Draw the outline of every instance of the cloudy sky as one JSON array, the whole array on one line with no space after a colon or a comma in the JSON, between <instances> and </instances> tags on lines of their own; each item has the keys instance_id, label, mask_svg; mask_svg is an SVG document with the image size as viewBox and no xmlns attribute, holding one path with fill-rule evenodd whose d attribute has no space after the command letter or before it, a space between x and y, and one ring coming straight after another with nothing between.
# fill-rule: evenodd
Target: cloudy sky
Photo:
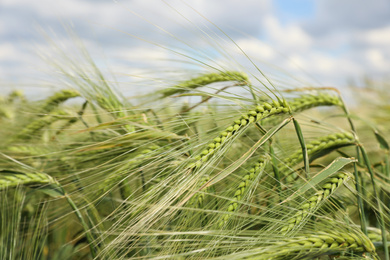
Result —
<instances>
[{"instance_id":1,"label":"cloudy sky","mask_svg":"<svg viewBox=\"0 0 390 260\"><path fill-rule=\"evenodd\" d=\"M277 0L194 0L190 1L170 0L56 0L0 0L0 91L5 92L10 86L31 84L44 81L48 71L45 64L37 55L37 51L49 53L52 46L44 36L45 33L57 43L70 47L72 41L63 26L70 27L84 43L98 65L109 69L113 74L131 76L136 74L142 69L165 69L170 66L188 69L188 58L183 54L216 63L226 60L234 60L246 66L243 54L229 56L239 49L230 41L226 34L266 73L284 73L292 76L299 75L305 78L302 84L323 85L341 87L351 80L358 82L365 76L388 79L390 70L390 1L386 0L369 1L363 0L291 0L287 1Z\"/></svg>"}]
</instances>

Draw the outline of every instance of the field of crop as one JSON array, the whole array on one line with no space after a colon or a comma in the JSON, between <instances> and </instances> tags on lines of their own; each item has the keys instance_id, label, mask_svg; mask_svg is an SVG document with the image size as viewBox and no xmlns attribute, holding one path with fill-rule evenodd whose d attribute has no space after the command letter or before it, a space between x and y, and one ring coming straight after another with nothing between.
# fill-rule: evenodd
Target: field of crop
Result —
<instances>
[{"instance_id":1,"label":"field of crop","mask_svg":"<svg viewBox=\"0 0 390 260\"><path fill-rule=\"evenodd\" d=\"M63 88L36 102L17 90L0 97L0 259L232 259L389 259L390 235L390 164L389 160L390 112L390 94L385 83L368 81L364 88L354 89L354 102L345 102L339 90L329 87L279 87L260 70L222 69L210 66L177 79L162 79L171 85L143 95L127 96L119 91L115 82L109 80L84 50L81 63L69 57L65 63L53 63L62 76ZM153 81L157 89L160 82Z\"/></svg>"}]
</instances>

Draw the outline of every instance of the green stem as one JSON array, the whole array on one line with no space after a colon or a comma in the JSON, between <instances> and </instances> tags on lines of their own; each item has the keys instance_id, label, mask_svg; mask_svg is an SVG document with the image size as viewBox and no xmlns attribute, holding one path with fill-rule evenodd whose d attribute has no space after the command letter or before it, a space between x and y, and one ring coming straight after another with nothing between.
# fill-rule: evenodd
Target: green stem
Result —
<instances>
[{"instance_id":1,"label":"green stem","mask_svg":"<svg viewBox=\"0 0 390 260\"><path fill-rule=\"evenodd\" d=\"M64 192L64 196L71 207L74 211L75 214L79 220L84 229L85 233L90 249L91 254L94 259L96 256L96 250L94 246L93 247L93 242L94 240L90 232L89 228L82 215L80 211L76 205L73 201L69 196L69 195Z\"/></svg>"},{"instance_id":2,"label":"green stem","mask_svg":"<svg viewBox=\"0 0 390 260\"><path fill-rule=\"evenodd\" d=\"M384 217L381 201L379 199L379 195L377 190L373 171L367 154L362 144L359 143L358 145L362 154L363 157L366 165L370 174L372 184L373 188L373 191L375 195L378 207L379 218L381 231L382 233L382 239L383 245L387 245L386 230L385 226ZM388 247L385 246L384 249L385 260L389 260L390 259L389 255L389 251Z\"/></svg>"},{"instance_id":3,"label":"green stem","mask_svg":"<svg viewBox=\"0 0 390 260\"><path fill-rule=\"evenodd\" d=\"M259 128L260 132L264 135L267 133L267 129L266 131L258 122L256 122L256 126Z\"/></svg>"},{"instance_id":4,"label":"green stem","mask_svg":"<svg viewBox=\"0 0 390 260\"><path fill-rule=\"evenodd\" d=\"M104 123L103 122L99 114L95 105L91 102L90 104L93 111L95 115L95 117L98 123L100 124Z\"/></svg>"},{"instance_id":5,"label":"green stem","mask_svg":"<svg viewBox=\"0 0 390 260\"><path fill-rule=\"evenodd\" d=\"M390 168L389 159L389 155L388 151L385 155L385 172L386 176L390 178Z\"/></svg>"},{"instance_id":6,"label":"green stem","mask_svg":"<svg viewBox=\"0 0 390 260\"><path fill-rule=\"evenodd\" d=\"M272 166L274 173L275 178L277 182L278 188L277 186L279 197L280 203L282 200L281 194L282 188L280 178L279 170L277 166L278 165L276 159L276 158L273 147L272 146L272 139L270 139L269 144L269 148L272 160Z\"/></svg>"},{"instance_id":7,"label":"green stem","mask_svg":"<svg viewBox=\"0 0 390 260\"><path fill-rule=\"evenodd\" d=\"M364 191L364 184L363 180L360 180L360 177L358 173L356 163L354 163L354 174L356 183L356 187L358 195L357 197L359 210L359 214L361 223L361 227L364 234L367 235L367 222L364 205L361 197L362 193L361 193L363 188ZM342 102L342 108L344 111L346 115L352 131L356 134L357 132L347 107L346 106L341 96L340 95L340 99ZM360 155L359 148L360 147L356 146L356 157L359 163L361 160ZM369 167L371 170L370 166L366 166Z\"/></svg>"},{"instance_id":8,"label":"green stem","mask_svg":"<svg viewBox=\"0 0 390 260\"><path fill-rule=\"evenodd\" d=\"M345 104L344 100L342 99L341 94L339 97L343 105L341 106L343 110L347 117L347 119L350 125L352 131L356 134L357 132L353 122L350 116L350 114L346 105ZM361 159L360 158L359 148L357 147L356 146L357 155L356 159L360 162Z\"/></svg>"},{"instance_id":9,"label":"green stem","mask_svg":"<svg viewBox=\"0 0 390 260\"><path fill-rule=\"evenodd\" d=\"M258 96L254 93L253 86L254 85L248 84L249 89L252 96L256 103L260 101L259 100Z\"/></svg>"},{"instance_id":10,"label":"green stem","mask_svg":"<svg viewBox=\"0 0 390 260\"><path fill-rule=\"evenodd\" d=\"M83 104L81 110L77 113L80 120L84 125L87 128L89 128L89 125L88 124L83 118L84 113L87 106L89 102L88 101L87 99Z\"/></svg>"},{"instance_id":11,"label":"green stem","mask_svg":"<svg viewBox=\"0 0 390 260\"><path fill-rule=\"evenodd\" d=\"M294 117L293 120L293 121L296 132L302 149L302 153L304 162L306 177L306 179L309 179L309 160L306 146L302 131L298 122Z\"/></svg>"},{"instance_id":12,"label":"green stem","mask_svg":"<svg viewBox=\"0 0 390 260\"><path fill-rule=\"evenodd\" d=\"M362 191L360 180L357 168L356 162L354 162L354 176L356 185L357 195L358 208L361 225L362 232L366 235L367 235L367 224L365 214L364 207L362 199L362 195L361 191Z\"/></svg>"}]
</instances>

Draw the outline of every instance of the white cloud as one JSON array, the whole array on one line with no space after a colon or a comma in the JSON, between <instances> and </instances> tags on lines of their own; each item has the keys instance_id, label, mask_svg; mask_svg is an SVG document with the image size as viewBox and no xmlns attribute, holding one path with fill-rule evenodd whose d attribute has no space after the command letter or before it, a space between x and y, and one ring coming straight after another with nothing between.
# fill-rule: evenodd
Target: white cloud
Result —
<instances>
[{"instance_id":1,"label":"white cloud","mask_svg":"<svg viewBox=\"0 0 390 260\"><path fill-rule=\"evenodd\" d=\"M80 16L85 16L91 13L104 7L108 8L113 5L109 1L105 2L107 3L101 2L92 3L87 1L78 1L74 0L60 1L42 0L38 1L20 0L3 0L0 4L4 7L21 8L29 10L29 12L39 14L40 16L52 18L65 17L70 18Z\"/></svg>"},{"instance_id":2,"label":"white cloud","mask_svg":"<svg viewBox=\"0 0 390 260\"><path fill-rule=\"evenodd\" d=\"M360 72L359 66L352 61L343 57L333 57L324 53L313 51L304 54L293 56L292 55L291 60L296 62L302 69L310 74L323 75L322 78L327 78L344 77L344 79L347 77ZM291 68L292 70L294 66L292 64Z\"/></svg>"},{"instance_id":3,"label":"white cloud","mask_svg":"<svg viewBox=\"0 0 390 260\"><path fill-rule=\"evenodd\" d=\"M19 58L18 56L18 52L16 48L12 45L9 43L3 43L5 44L0 44L0 60L5 61L12 61L16 59L14 58Z\"/></svg>"},{"instance_id":4,"label":"white cloud","mask_svg":"<svg viewBox=\"0 0 390 260\"><path fill-rule=\"evenodd\" d=\"M141 61L144 63L152 63L157 61L158 60L167 60L170 56L167 50L160 48L154 47L156 48L139 47L135 47L130 49L126 48L121 48L115 51L115 54L113 53L117 58L120 58L125 60L134 61Z\"/></svg>"},{"instance_id":5,"label":"white cloud","mask_svg":"<svg viewBox=\"0 0 390 260\"><path fill-rule=\"evenodd\" d=\"M283 27L275 16L268 15L264 20L264 25L266 32L269 37L271 42L276 46L282 48L283 50L294 51L306 50L311 47L312 41L311 37L302 30L299 26L294 24Z\"/></svg>"},{"instance_id":6,"label":"white cloud","mask_svg":"<svg viewBox=\"0 0 390 260\"><path fill-rule=\"evenodd\" d=\"M361 38L361 40L366 42L367 44L374 45L379 45L388 48L390 45L390 25L386 27L377 29L373 29L366 32L362 33Z\"/></svg>"},{"instance_id":7,"label":"white cloud","mask_svg":"<svg viewBox=\"0 0 390 260\"><path fill-rule=\"evenodd\" d=\"M256 59L270 60L274 58L275 54L275 50L268 45L261 41L253 38L242 38L236 41L236 42L249 57L258 58Z\"/></svg>"},{"instance_id":8,"label":"white cloud","mask_svg":"<svg viewBox=\"0 0 390 260\"><path fill-rule=\"evenodd\" d=\"M364 30L383 27L384 26L389 25L390 9L390 1L386 0L367 1L365 0L346 0L342 1L336 0L318 0L316 3L316 16L305 22L304 27L311 35L315 35L317 37L325 37L336 32L342 32L347 33Z\"/></svg>"},{"instance_id":9,"label":"white cloud","mask_svg":"<svg viewBox=\"0 0 390 260\"><path fill-rule=\"evenodd\" d=\"M60 39L68 37L61 30L61 20L66 24L71 21L74 25L74 29L100 64L106 59L110 67L124 71L128 65L134 75L136 66L168 68L170 59L186 59L174 55L169 51L150 45L148 41L174 48L186 48L189 54L201 58L203 54L207 63L213 66L225 63L221 48L234 58L243 63L247 62L231 42L208 21L220 26L253 60L259 60L261 70L269 64L278 66L294 74L302 70L308 74L325 82L334 82L333 85L342 84L349 77L357 77L372 73L387 73L390 67L390 20L384 18L388 4L383 0L376 2L365 3L366 10L349 10L352 6L358 9L352 0L342 2L334 0L318 2L318 16L299 23L284 24L274 9L273 2L269 0L247 0L244 4L235 0L217 1L200 0L188 1L191 6L205 16L200 15L180 0L167 0L175 10L166 5L161 1L136 0L132 1L119 0L117 5L114 1L72 0L61 1L43 0L38 1L22 0L2 0L0 4L4 21L0 24L0 66L1 76L4 80L10 75L15 79L17 74L23 75L32 74L25 71L36 63L36 56L27 52L25 45L37 41L41 49L49 48L47 43L39 39L39 34L34 32L32 21L37 21L43 28L52 27ZM147 40L144 42L116 30L121 30ZM18 65L18 71L7 65L10 61ZM64 45L69 45L69 39L63 41ZM185 42L180 44L174 37ZM144 18L137 17L133 11ZM215 44L219 40L221 44Z\"/></svg>"},{"instance_id":10,"label":"white cloud","mask_svg":"<svg viewBox=\"0 0 390 260\"><path fill-rule=\"evenodd\" d=\"M384 57L383 53L378 49L371 48L366 51L365 52L365 56L369 62L371 66L373 66L374 69L380 71L385 71L389 72L390 70L390 64Z\"/></svg>"}]
</instances>

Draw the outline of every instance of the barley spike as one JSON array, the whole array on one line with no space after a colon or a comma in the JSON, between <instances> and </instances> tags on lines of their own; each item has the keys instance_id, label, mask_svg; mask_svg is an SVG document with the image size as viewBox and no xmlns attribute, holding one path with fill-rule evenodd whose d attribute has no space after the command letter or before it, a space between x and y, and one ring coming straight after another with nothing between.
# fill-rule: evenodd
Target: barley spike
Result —
<instances>
[{"instance_id":1,"label":"barley spike","mask_svg":"<svg viewBox=\"0 0 390 260\"><path fill-rule=\"evenodd\" d=\"M374 256L376 256L375 248L371 241L363 234L357 234L350 232L341 232L333 230L327 230L326 232L322 231L300 234L293 237L284 238L282 242L279 243L260 255L253 255L245 259L269 260L296 259L313 259L320 256L329 254L330 255L338 255L346 252L363 253L370 253Z\"/></svg>"},{"instance_id":2,"label":"barley spike","mask_svg":"<svg viewBox=\"0 0 390 260\"><path fill-rule=\"evenodd\" d=\"M13 173L11 174L2 176L0 180L0 190L7 189L5 188L10 188L22 185L28 186L36 185L55 184L59 184L52 177L46 174L42 173L22 173L24 174L16 173L18 174Z\"/></svg>"},{"instance_id":3,"label":"barley spike","mask_svg":"<svg viewBox=\"0 0 390 260\"><path fill-rule=\"evenodd\" d=\"M78 91L69 89L65 89L55 93L55 94L46 99L44 104L41 109L41 112L45 114L49 113L55 109L59 104L71 98L78 97L80 96L80 93Z\"/></svg>"},{"instance_id":4,"label":"barley spike","mask_svg":"<svg viewBox=\"0 0 390 260\"><path fill-rule=\"evenodd\" d=\"M165 97L184 92L216 82L233 81L246 83L249 80L247 75L245 73L233 71L223 71L218 73L213 73L203 74L198 77L185 81L175 86L161 91L162 96Z\"/></svg>"},{"instance_id":5,"label":"barley spike","mask_svg":"<svg viewBox=\"0 0 390 260\"><path fill-rule=\"evenodd\" d=\"M342 106L342 102L341 101L337 96L333 96L327 93L320 92L315 95L303 95L288 102L293 112L301 112L301 111L309 109L313 107L324 106Z\"/></svg>"},{"instance_id":6,"label":"barley spike","mask_svg":"<svg viewBox=\"0 0 390 260\"><path fill-rule=\"evenodd\" d=\"M251 110L244 114L238 119L233 122L226 130L221 132L212 142L207 145L207 148L202 151L201 154L196 157L195 156L196 162L189 164L187 168L198 168L212 157L217 149L221 149L221 147L225 144L227 139L240 131L248 124L260 121L263 118L282 113L288 113L289 109L286 101L284 100L276 101L274 100L270 103L265 102L261 105L257 105L255 109Z\"/></svg>"},{"instance_id":7,"label":"barley spike","mask_svg":"<svg viewBox=\"0 0 390 260\"><path fill-rule=\"evenodd\" d=\"M306 145L308 156L312 156L321 151L325 150L354 144L355 140L352 134L347 132L340 132L342 133L337 133L324 136L310 142ZM290 157L286 158L283 162L278 165L279 172L283 175L288 177L286 179L287 182L293 182L293 176L287 176L289 173L289 169L290 169L294 166L303 161L302 149L298 149L297 151L293 153Z\"/></svg>"},{"instance_id":8,"label":"barley spike","mask_svg":"<svg viewBox=\"0 0 390 260\"><path fill-rule=\"evenodd\" d=\"M313 195L308 199L306 200L304 204L300 206L298 211L294 215L294 216L290 218L286 221L287 223L281 230L282 233L286 233L290 231L300 224L303 220L312 214L319 206L322 203L335 192L335 190L339 187L348 179L348 175L340 172L326 179L324 183L322 184L320 189Z\"/></svg>"},{"instance_id":9,"label":"barley spike","mask_svg":"<svg viewBox=\"0 0 390 260\"><path fill-rule=\"evenodd\" d=\"M241 180L236 190L235 191L233 200L227 205L227 211L229 212L233 212L237 210L238 208L238 203L241 201L251 184L256 178L259 174L261 174L265 167L266 163L266 158L262 156L253 165L249 171ZM226 224L229 219L231 215L230 213L223 215L221 220L217 223L220 228L222 227Z\"/></svg>"},{"instance_id":10,"label":"barley spike","mask_svg":"<svg viewBox=\"0 0 390 260\"><path fill-rule=\"evenodd\" d=\"M59 111L53 112L32 122L23 129L17 136L19 138L24 138L28 139L33 138L33 135L37 133L39 131L46 126L50 125L56 121L64 117L70 115L66 112L61 110Z\"/></svg>"}]
</instances>

